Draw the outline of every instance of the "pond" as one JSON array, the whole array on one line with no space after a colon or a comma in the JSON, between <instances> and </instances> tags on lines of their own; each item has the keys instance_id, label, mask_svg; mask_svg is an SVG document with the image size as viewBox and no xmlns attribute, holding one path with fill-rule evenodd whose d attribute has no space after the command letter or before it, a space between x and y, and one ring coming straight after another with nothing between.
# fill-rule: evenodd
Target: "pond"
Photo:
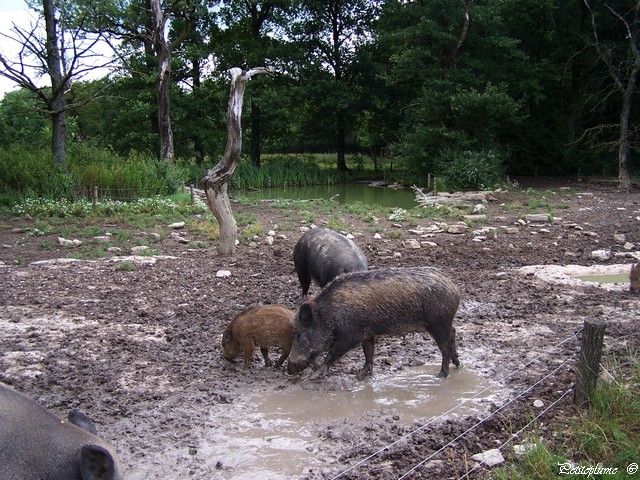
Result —
<instances>
[{"instance_id":1,"label":"pond","mask_svg":"<svg viewBox=\"0 0 640 480\"><path fill-rule=\"evenodd\" d=\"M230 193L237 198L242 198L258 200L298 200L323 199L333 199L341 204L351 204L359 202L369 205L375 205L392 209L397 208L410 209L417 206L414 193L410 188L398 189L374 186L360 183L350 183L352 184L329 185L320 185L304 187L282 187L264 188L256 191L244 190L235 190Z\"/></svg>"}]
</instances>

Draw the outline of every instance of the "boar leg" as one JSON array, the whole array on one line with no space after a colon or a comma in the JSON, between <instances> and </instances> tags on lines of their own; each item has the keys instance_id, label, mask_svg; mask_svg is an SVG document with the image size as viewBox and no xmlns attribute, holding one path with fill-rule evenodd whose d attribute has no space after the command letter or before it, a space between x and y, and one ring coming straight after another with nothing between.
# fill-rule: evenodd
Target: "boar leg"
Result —
<instances>
[{"instance_id":1,"label":"boar leg","mask_svg":"<svg viewBox=\"0 0 640 480\"><path fill-rule=\"evenodd\" d=\"M271 366L272 363L269 358L268 348L264 347L260 347L260 350L264 358L265 362L265 367Z\"/></svg>"},{"instance_id":2,"label":"boar leg","mask_svg":"<svg viewBox=\"0 0 640 480\"><path fill-rule=\"evenodd\" d=\"M434 335L434 338L441 352L442 356L442 360L441 369L437 377L446 378L449 373L449 365L453 356L452 351L452 347L450 335L444 335L438 332L438 336ZM455 345L452 346L455 348ZM457 353L456 356L457 359Z\"/></svg>"},{"instance_id":3,"label":"boar leg","mask_svg":"<svg viewBox=\"0 0 640 480\"><path fill-rule=\"evenodd\" d=\"M286 349L285 347L282 347L282 351L281 355L274 366L278 368L281 367L289 355L290 351L290 349Z\"/></svg>"},{"instance_id":4,"label":"boar leg","mask_svg":"<svg viewBox=\"0 0 640 480\"><path fill-rule=\"evenodd\" d=\"M457 368L460 366L460 363L457 351L456 341L455 337L456 333L456 331L454 327L451 328L450 339L450 345L451 357L454 364Z\"/></svg>"},{"instance_id":5,"label":"boar leg","mask_svg":"<svg viewBox=\"0 0 640 480\"><path fill-rule=\"evenodd\" d=\"M359 371L357 375L358 379L362 379L367 376L372 374L373 362L374 349L375 337L371 336L372 337L367 337L362 341L362 345L364 353L365 359L365 364L363 368Z\"/></svg>"},{"instance_id":6,"label":"boar leg","mask_svg":"<svg viewBox=\"0 0 640 480\"><path fill-rule=\"evenodd\" d=\"M310 379L314 380L323 377L328 371L331 366L340 358L355 346L358 343L342 339L341 339L335 341L331 346L320 368L319 368L310 375Z\"/></svg>"}]
</instances>

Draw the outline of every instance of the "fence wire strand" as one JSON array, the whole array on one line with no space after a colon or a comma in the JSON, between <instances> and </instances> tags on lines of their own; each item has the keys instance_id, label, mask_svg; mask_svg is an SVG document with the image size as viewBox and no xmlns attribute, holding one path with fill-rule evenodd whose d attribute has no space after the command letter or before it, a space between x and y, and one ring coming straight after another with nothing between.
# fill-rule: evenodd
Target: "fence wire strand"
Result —
<instances>
[{"instance_id":1,"label":"fence wire strand","mask_svg":"<svg viewBox=\"0 0 640 480\"><path fill-rule=\"evenodd\" d=\"M381 448L337 474L331 480L337 479L385 451L423 430L433 423L448 415L470 401L480 396L491 387L487 387L463 402L460 403L438 416L431 419L424 424L397 439L393 442ZM583 329L581 328L573 334L548 349L516 370L509 373L497 381L501 383L520 372L526 369L545 355L549 354L560 346L570 341L580 334ZM424 461L414 467L414 469L418 467L427 461L452 443L456 441L471 430L520 397L522 394L512 399L497 410L486 417L467 431L437 451ZM561 368L565 364L576 355L573 355L563 362L554 372ZM413 470L412 469L399 478L403 478Z\"/></svg>"}]
</instances>

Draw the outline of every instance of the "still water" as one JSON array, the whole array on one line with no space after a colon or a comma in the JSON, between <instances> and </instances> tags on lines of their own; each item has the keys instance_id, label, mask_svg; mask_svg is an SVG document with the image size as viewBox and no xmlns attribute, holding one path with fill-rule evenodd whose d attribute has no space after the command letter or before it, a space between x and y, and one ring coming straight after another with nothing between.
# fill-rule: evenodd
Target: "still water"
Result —
<instances>
[{"instance_id":1,"label":"still water","mask_svg":"<svg viewBox=\"0 0 640 480\"><path fill-rule=\"evenodd\" d=\"M248 405L248 412L237 416L226 431L220 431L207 442L200 444L198 450L204 457L219 460L229 471L229 480L252 480L256 478L268 480L286 480L305 477L310 469L322 469L324 462L313 446L318 440L317 427L330 420L339 435L349 435L348 419L356 422L355 431L364 426L356 420L364 414L393 415L399 425L410 425L414 422L425 423L434 417L445 415L449 418L480 414L487 409L490 401L500 395L501 387L471 370L451 368L450 377L443 379L435 376L440 364L409 367L391 374L375 374L366 381L356 381L337 391L328 391L321 388L309 390L299 388L287 391L261 392L242 400ZM340 419L345 419L344 427L339 427Z\"/></svg>"},{"instance_id":2,"label":"still water","mask_svg":"<svg viewBox=\"0 0 640 480\"><path fill-rule=\"evenodd\" d=\"M369 205L375 205L388 208L402 208L407 210L417 206L414 192L408 188L398 190L386 187L376 187L365 184L351 183L353 184L327 185L322 185L303 187L291 187L263 188L258 191L240 190L235 190L231 192L234 197L261 200L288 200L333 199L341 204L351 204L359 202Z\"/></svg>"}]
</instances>

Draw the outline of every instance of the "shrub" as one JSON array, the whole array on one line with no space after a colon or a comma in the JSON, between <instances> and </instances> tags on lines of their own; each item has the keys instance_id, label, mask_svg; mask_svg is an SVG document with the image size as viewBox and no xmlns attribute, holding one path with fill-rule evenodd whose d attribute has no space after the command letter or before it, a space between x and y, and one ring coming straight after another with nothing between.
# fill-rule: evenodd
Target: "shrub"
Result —
<instances>
[{"instance_id":1,"label":"shrub","mask_svg":"<svg viewBox=\"0 0 640 480\"><path fill-rule=\"evenodd\" d=\"M442 152L436 161L436 168L438 176L443 178L449 190L477 190L487 188L500 182L504 175L503 161L500 155L491 150L485 151L463 151L447 150Z\"/></svg>"}]
</instances>

